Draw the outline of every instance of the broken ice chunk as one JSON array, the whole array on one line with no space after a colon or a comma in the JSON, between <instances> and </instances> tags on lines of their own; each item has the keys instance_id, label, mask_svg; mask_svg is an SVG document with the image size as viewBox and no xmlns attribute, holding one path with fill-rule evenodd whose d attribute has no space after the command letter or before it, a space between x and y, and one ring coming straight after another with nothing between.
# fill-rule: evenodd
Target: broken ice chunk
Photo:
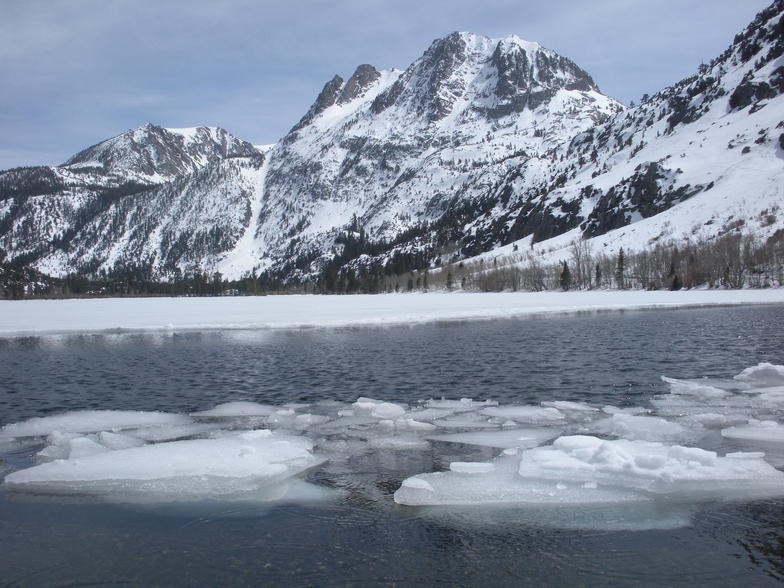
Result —
<instances>
[{"instance_id":1,"label":"broken ice chunk","mask_svg":"<svg viewBox=\"0 0 784 588\"><path fill-rule=\"evenodd\" d=\"M530 427L526 428L506 429L498 431L479 431L428 436L427 439L435 441L457 443L498 448L502 449L513 448L533 448L557 437L562 433L561 429L549 428Z\"/></svg>"},{"instance_id":2,"label":"broken ice chunk","mask_svg":"<svg viewBox=\"0 0 784 588\"><path fill-rule=\"evenodd\" d=\"M721 435L726 438L748 441L753 441L773 443L784 443L784 426L774 421L762 421L751 419L746 425L734 426L722 430Z\"/></svg>"},{"instance_id":3,"label":"broken ice chunk","mask_svg":"<svg viewBox=\"0 0 784 588\"><path fill-rule=\"evenodd\" d=\"M406 409L403 406L396 404L363 397L359 397L353 404L354 409L370 415L375 418L382 419L394 419L406 413Z\"/></svg>"},{"instance_id":4,"label":"broken ice chunk","mask_svg":"<svg viewBox=\"0 0 784 588\"><path fill-rule=\"evenodd\" d=\"M517 503L523 505L553 504L570 505L633 502L666 499L683 503L711 500L751 499L784 495L784 475L756 455L733 455L720 458L716 453L697 448L642 441L617 440L609 441L589 436L567 436L558 438L552 445L523 451L519 457L504 455L493 461L494 470L475 477L452 471L418 475L405 481L395 495L395 502L408 505L477 504ZM425 483L430 490L423 491Z\"/></svg>"},{"instance_id":5,"label":"broken ice chunk","mask_svg":"<svg viewBox=\"0 0 784 588\"><path fill-rule=\"evenodd\" d=\"M608 418L599 421L593 424L592 428L602 434L634 440L657 441L676 441L683 440L688 436L697 434L693 429L689 431L679 424L662 418L650 416L639 416L617 413Z\"/></svg>"},{"instance_id":6,"label":"broken ice chunk","mask_svg":"<svg viewBox=\"0 0 784 588\"><path fill-rule=\"evenodd\" d=\"M591 412L599 411L599 409L582 402L564 401L544 401L540 403L544 407L554 408L560 411Z\"/></svg>"},{"instance_id":7,"label":"broken ice chunk","mask_svg":"<svg viewBox=\"0 0 784 588\"><path fill-rule=\"evenodd\" d=\"M142 446L146 443L138 437L130 435L108 432L104 431L97 434L97 442L112 450L125 449Z\"/></svg>"},{"instance_id":8,"label":"broken ice chunk","mask_svg":"<svg viewBox=\"0 0 784 588\"><path fill-rule=\"evenodd\" d=\"M110 451L108 448L98 443L87 437L80 437L70 440L68 444L69 445L68 458L73 459L104 453Z\"/></svg>"},{"instance_id":9,"label":"broken ice chunk","mask_svg":"<svg viewBox=\"0 0 784 588\"><path fill-rule=\"evenodd\" d=\"M152 442L158 442L169 441L191 437L214 431L219 429L218 425L199 423L190 423L190 424L166 426L153 426L130 430L126 431L126 435L135 437L143 441Z\"/></svg>"},{"instance_id":10,"label":"broken ice chunk","mask_svg":"<svg viewBox=\"0 0 784 588\"><path fill-rule=\"evenodd\" d=\"M470 474L481 474L491 472L495 469L494 464L489 462L450 462L450 471L459 473Z\"/></svg>"},{"instance_id":11,"label":"broken ice chunk","mask_svg":"<svg viewBox=\"0 0 784 588\"><path fill-rule=\"evenodd\" d=\"M691 380L683 380L661 376L662 381L669 384L671 394L680 395L693 396L702 400L709 400L715 398L721 398L727 396L729 392L709 385Z\"/></svg>"},{"instance_id":12,"label":"broken ice chunk","mask_svg":"<svg viewBox=\"0 0 784 588\"><path fill-rule=\"evenodd\" d=\"M432 409L443 409L455 412L460 412L475 411L483 408L497 406L498 402L489 400L483 401L476 401L470 398L462 398L458 400L441 398L443 399L432 399L425 401L425 407Z\"/></svg>"},{"instance_id":13,"label":"broken ice chunk","mask_svg":"<svg viewBox=\"0 0 784 588\"><path fill-rule=\"evenodd\" d=\"M549 407L529 406L531 405L518 406L510 405L508 406L491 407L482 410L481 413L488 416L514 420L514 421L533 424L546 424L561 423L565 421L565 415L556 408Z\"/></svg>"},{"instance_id":14,"label":"broken ice chunk","mask_svg":"<svg viewBox=\"0 0 784 588\"><path fill-rule=\"evenodd\" d=\"M735 380L746 383L754 387L765 387L780 386L784 385L784 366L763 362L755 366L747 368L734 377Z\"/></svg>"}]
</instances>

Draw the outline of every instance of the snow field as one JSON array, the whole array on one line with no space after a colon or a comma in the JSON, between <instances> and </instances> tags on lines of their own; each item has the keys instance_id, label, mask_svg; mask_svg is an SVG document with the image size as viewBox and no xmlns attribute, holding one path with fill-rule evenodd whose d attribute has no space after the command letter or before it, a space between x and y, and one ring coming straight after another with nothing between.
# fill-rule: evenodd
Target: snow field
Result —
<instances>
[{"instance_id":1,"label":"snow field","mask_svg":"<svg viewBox=\"0 0 784 588\"><path fill-rule=\"evenodd\" d=\"M784 289L755 290L621 291L484 293L444 292L340 296L289 296L186 298L128 298L0 301L0 337L25 335L94 332L148 331L170 333L188 330L284 329L288 328L410 324L450 320L492 319L561 313L654 309L724 305L784 304Z\"/></svg>"}]
</instances>

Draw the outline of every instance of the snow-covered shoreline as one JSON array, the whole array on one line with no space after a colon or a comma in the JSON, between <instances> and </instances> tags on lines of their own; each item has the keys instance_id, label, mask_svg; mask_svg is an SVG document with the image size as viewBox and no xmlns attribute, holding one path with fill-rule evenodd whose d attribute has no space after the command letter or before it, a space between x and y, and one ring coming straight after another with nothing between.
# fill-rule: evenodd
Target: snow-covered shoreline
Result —
<instances>
[{"instance_id":1,"label":"snow-covered shoreline","mask_svg":"<svg viewBox=\"0 0 784 588\"><path fill-rule=\"evenodd\" d=\"M482 293L449 293L441 292L398 294L337 296L287 296L188 298L127 298L0 301L0 337L27 335L112 331L181 331L247 329L278 329L408 324L442 321L508 318L539 315L622 310L646 310L691 307L768 304L784 304L784 289L756 290L626 291Z\"/></svg>"}]
</instances>

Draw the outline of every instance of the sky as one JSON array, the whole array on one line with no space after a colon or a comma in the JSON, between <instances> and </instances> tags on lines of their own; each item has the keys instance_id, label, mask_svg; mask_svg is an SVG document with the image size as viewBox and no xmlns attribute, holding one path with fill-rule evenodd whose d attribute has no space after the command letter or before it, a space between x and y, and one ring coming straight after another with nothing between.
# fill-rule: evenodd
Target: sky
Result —
<instances>
[{"instance_id":1,"label":"sky","mask_svg":"<svg viewBox=\"0 0 784 588\"><path fill-rule=\"evenodd\" d=\"M368 63L380 68L405 68L425 51L432 41L455 31L468 31L496 38L512 34L537 42L569 58L590 73L603 92L627 104L694 73L698 66L721 53L769 0L310 0L0 0L0 169L26 165L55 165L88 146L148 122L167 127L219 126L254 144L275 143L303 116L325 83L336 73L347 79L359 63Z\"/></svg>"}]
</instances>

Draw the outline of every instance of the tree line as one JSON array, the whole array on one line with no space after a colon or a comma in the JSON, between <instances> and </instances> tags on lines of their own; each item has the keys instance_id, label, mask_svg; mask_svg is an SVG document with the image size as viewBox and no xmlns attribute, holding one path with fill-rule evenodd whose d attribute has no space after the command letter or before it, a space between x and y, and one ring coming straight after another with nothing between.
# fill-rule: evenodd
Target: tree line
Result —
<instances>
[{"instance_id":1,"label":"tree line","mask_svg":"<svg viewBox=\"0 0 784 588\"><path fill-rule=\"evenodd\" d=\"M489 262L481 261L468 265L448 267L442 270L452 275L452 281L462 279L467 289L483 291L522 290L526 291L612 289L678 290L684 288L764 288L784 285L784 230L779 230L770 238L764 241L752 235L744 235L736 232L712 239L699 239L678 243L659 243L649 248L633 252L622 249L610 254L592 251L588 240L575 240L558 263L543 264L530 254L510 256ZM446 285L448 277L439 280Z\"/></svg>"},{"instance_id":2,"label":"tree line","mask_svg":"<svg viewBox=\"0 0 784 588\"><path fill-rule=\"evenodd\" d=\"M620 249L614 253L595 252L588 240L576 239L564 252L563 258L553 263L543 263L533 254L516 251L509 255L476 260L440 262L441 258L451 259L452 250L447 248L436 251L396 251L382 260L369 256L352 258L358 250L369 248L363 231L357 230L344 239L348 251L328 262L313 276L287 281L277 272L251 272L236 280L228 280L218 272L175 269L167 279L157 278L151 267L144 264L121 266L109 272L101 271L88 276L72 274L62 278L53 278L27 268L10 264L0 264L0 296L7 299L35 297L262 295L283 293L342 294L425 291L433 290L516 291L615 289L677 290L684 288L763 288L784 286L784 230L780 230L767 240L735 231L713 239L697 239L679 243L658 243L646 249L635 251Z\"/></svg>"}]
</instances>

